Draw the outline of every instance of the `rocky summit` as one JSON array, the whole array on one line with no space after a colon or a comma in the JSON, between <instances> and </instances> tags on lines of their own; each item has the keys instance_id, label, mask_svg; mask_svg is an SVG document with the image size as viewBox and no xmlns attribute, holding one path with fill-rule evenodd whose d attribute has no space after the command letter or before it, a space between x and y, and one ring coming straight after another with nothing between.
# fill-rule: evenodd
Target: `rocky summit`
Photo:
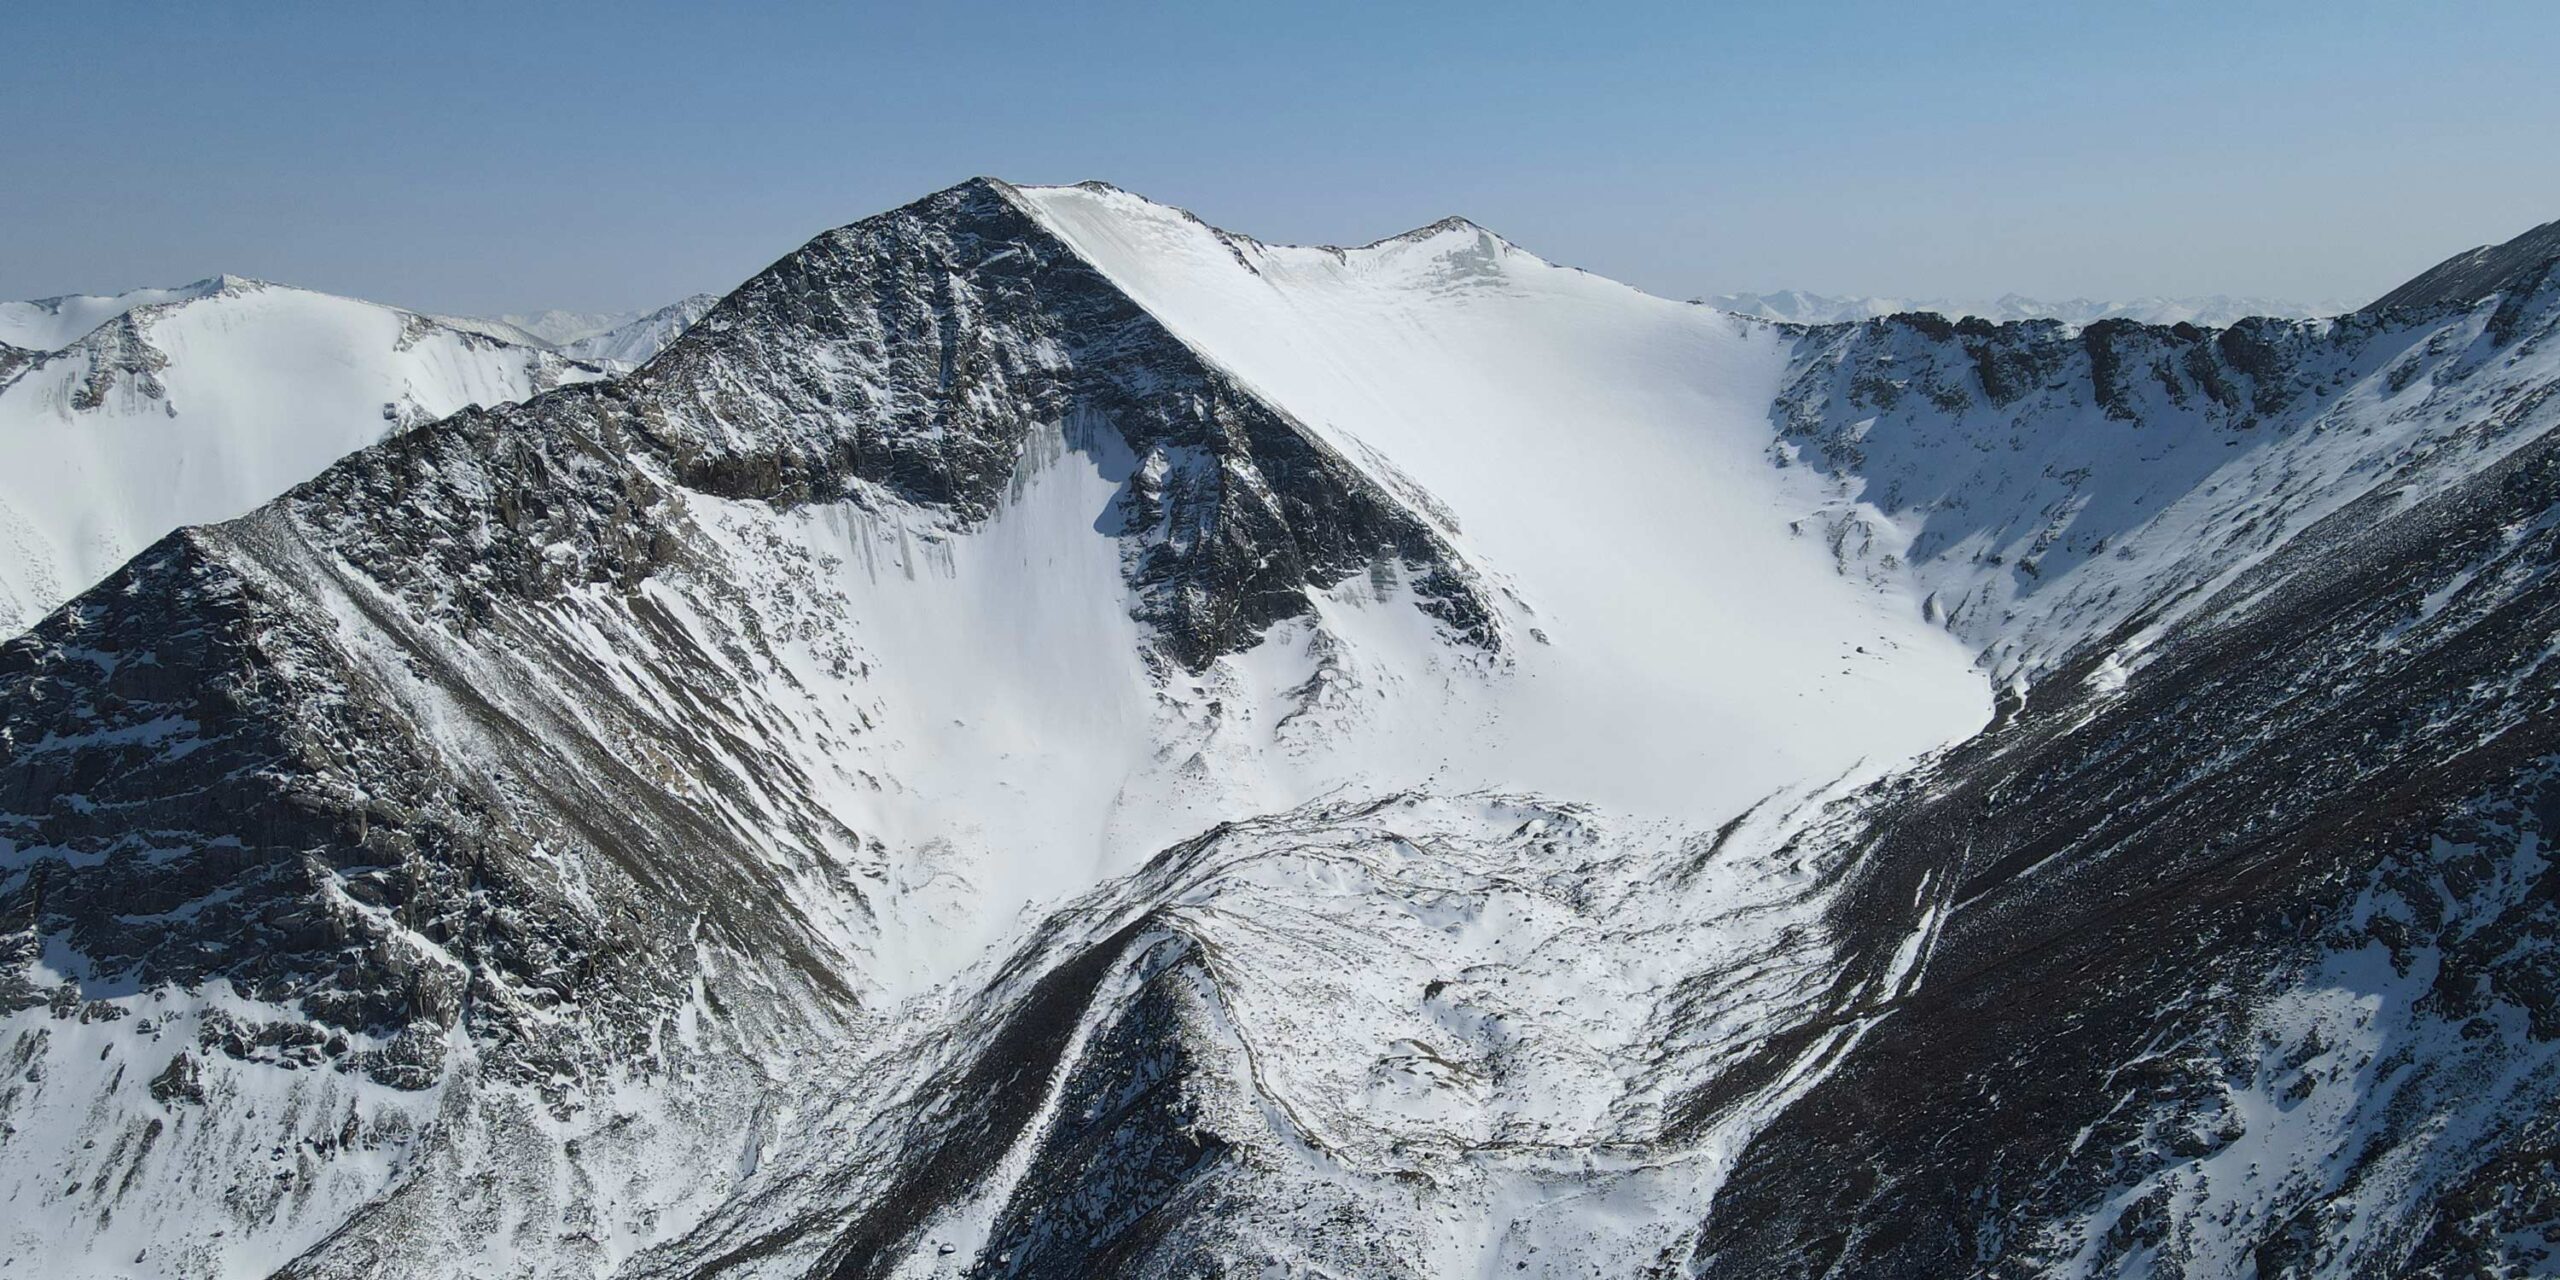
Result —
<instances>
[{"instance_id":1,"label":"rocky summit","mask_svg":"<svg viewBox=\"0 0 2560 1280\"><path fill-rule=\"evenodd\" d=\"M1363 247L1271 245L1108 186L1021 187L982 178L820 236L714 303L679 303L606 366L386 309L384 344L489 395L363 404L324 471L277 477L246 516L171 531L0 646L0 1242L17 1275L748 1277L2513 1275L2560 1264L2560 579L2560 223L2454 258L2360 311L2229 325L1899 315L1808 325L1645 296L1454 218ZM43 425L216 401L213 307L321 306L232 280L120 311L71 346L0 347L0 403Z\"/></svg>"}]
</instances>

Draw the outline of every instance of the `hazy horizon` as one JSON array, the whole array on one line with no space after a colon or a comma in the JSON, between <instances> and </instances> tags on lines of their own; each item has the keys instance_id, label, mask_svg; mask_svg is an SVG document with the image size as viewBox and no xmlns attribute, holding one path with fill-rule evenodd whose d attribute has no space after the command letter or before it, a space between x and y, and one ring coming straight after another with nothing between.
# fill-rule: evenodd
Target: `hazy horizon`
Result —
<instances>
[{"instance_id":1,"label":"hazy horizon","mask_svg":"<svg viewBox=\"0 0 2560 1280\"><path fill-rule=\"evenodd\" d=\"M1966 299L2228 294L2307 303L2368 300L2444 257L2560 217L2560 171L2530 161L2560 126L2560 93L2537 56L2560 38L2560 9L2511 3L2438 14L2157 5L2122 13L1996 7L1946 15L1879 7L1719 15L1582 8L1561 19L1525 7L1217 13L1123 3L1072 15L967 6L866 15L793 4L710 17L672 6L506 8L466 3L400 12L99 6L22 12L0 65L17 109L0 161L29 179L0 190L0 298L174 285L224 271L446 313L639 310L731 286L814 235L983 172L1026 184L1102 179L1271 241L1357 244L1460 213L1547 257L1669 296L1778 291Z\"/></svg>"}]
</instances>

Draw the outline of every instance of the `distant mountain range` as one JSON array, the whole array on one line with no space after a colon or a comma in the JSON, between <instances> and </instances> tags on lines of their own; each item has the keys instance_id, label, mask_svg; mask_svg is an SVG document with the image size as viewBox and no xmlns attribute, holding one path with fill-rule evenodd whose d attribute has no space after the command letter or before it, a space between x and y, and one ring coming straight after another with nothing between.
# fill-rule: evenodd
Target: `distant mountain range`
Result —
<instances>
[{"instance_id":1,"label":"distant mountain range","mask_svg":"<svg viewBox=\"0 0 2560 1280\"><path fill-rule=\"evenodd\" d=\"M2052 320L2074 327L2106 319L2124 319L2153 324L2189 323L2209 327L2227 327L2245 318L2310 319L2343 314L2354 309L2352 304L2332 302L2307 304L2257 297L2140 298L2120 301L2075 300L2047 301L2010 294L1988 301L1815 294L1791 289L1768 293L1730 293L1699 300L1706 305L1755 317L1801 324L1827 324L1874 319L1900 313L1937 313L1951 318L1976 317L1992 321Z\"/></svg>"},{"instance_id":2,"label":"distant mountain range","mask_svg":"<svg viewBox=\"0 0 2560 1280\"><path fill-rule=\"evenodd\" d=\"M537 344L546 345L574 358L630 366L644 362L718 302L717 295L697 294L653 310L605 313L579 313L551 310L528 316L510 314L496 318Z\"/></svg>"}]
</instances>

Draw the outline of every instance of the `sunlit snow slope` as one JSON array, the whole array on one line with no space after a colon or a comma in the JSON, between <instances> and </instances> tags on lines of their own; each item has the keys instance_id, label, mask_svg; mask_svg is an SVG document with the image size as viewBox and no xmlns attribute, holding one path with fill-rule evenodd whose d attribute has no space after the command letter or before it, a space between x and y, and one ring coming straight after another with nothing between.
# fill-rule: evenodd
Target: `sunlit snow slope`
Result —
<instances>
[{"instance_id":1,"label":"sunlit snow slope","mask_svg":"<svg viewBox=\"0 0 2560 1280\"><path fill-rule=\"evenodd\" d=\"M1439 503L1452 541L1527 604L1533 628L1491 734L1460 724L1404 762L1410 775L1381 781L1530 787L1657 812L1728 812L1777 787L1896 761L1976 729L1988 715L1987 687L1964 653L1899 590L1874 591L1841 576L1819 544L1790 532L1790 519L1815 504L1764 458L1790 350L1777 331L1550 264L1460 219L1358 249L1269 245L1214 229L1186 213L1101 185L1020 189L1051 227L1175 333L1395 487L1399 474Z\"/></svg>"},{"instance_id":2,"label":"sunlit snow slope","mask_svg":"<svg viewBox=\"0 0 2560 1280\"><path fill-rule=\"evenodd\" d=\"M394 429L448 415L466 405L509 403L557 385L601 376L601 371L543 351L513 346L387 306L223 276L185 289L15 304L0 310L0 339L47 352L0 386L0 636L19 632L174 528L240 515Z\"/></svg>"}]
</instances>

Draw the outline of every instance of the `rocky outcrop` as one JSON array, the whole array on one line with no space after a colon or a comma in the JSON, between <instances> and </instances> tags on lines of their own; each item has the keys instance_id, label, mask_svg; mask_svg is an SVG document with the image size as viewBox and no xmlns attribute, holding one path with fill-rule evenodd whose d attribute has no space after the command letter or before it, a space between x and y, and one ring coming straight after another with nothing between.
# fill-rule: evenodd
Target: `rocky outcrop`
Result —
<instances>
[{"instance_id":1,"label":"rocky outcrop","mask_svg":"<svg viewBox=\"0 0 2560 1280\"><path fill-rule=\"evenodd\" d=\"M2549 657L2560 622L2560 405L2551 382L2496 386L2448 445L2285 543L2169 624L2137 617L2046 675L2003 723L1922 774L1923 799L1877 815L1878 849L1834 917L1869 968L1891 963L1914 895L1942 899L1946 913L1917 986L1834 1072L1758 1137L1708 1213L1692 1261L1708 1275L1935 1274L2504 1274L2545 1266L2546 1131L2560 1104L2553 879L2542 857L2560 752Z\"/></svg>"}]
</instances>

